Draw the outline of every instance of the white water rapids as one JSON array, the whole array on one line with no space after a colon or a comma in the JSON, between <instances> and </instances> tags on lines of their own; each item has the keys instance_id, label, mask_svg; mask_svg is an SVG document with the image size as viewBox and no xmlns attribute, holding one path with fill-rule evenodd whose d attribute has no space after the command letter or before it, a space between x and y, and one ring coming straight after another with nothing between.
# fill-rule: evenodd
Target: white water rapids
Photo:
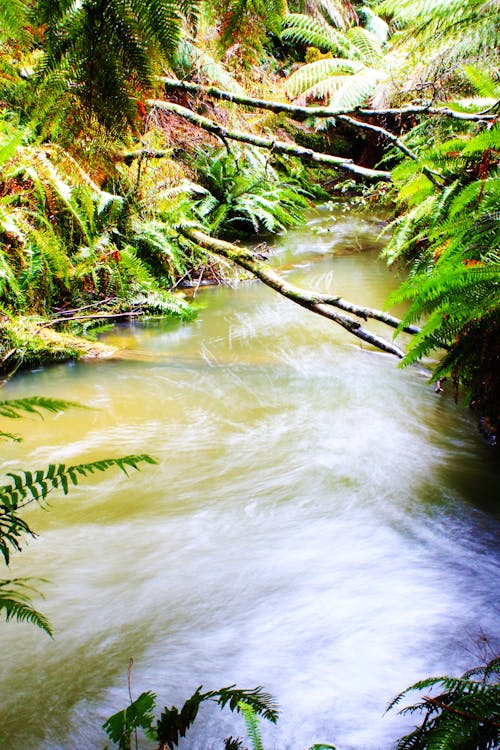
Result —
<instances>
[{"instance_id":1,"label":"white water rapids","mask_svg":"<svg viewBox=\"0 0 500 750\"><path fill-rule=\"evenodd\" d=\"M412 722L383 712L391 697L415 680L434 674L457 673L480 660L482 649L497 646L499 577L498 520L498 466L477 435L473 419L449 394L436 395L423 368L398 369L395 358L365 348L331 323L301 309L256 282L204 291L198 320L189 324L153 322L115 329L108 338L133 352L130 359L56 366L19 376L3 390L3 398L43 395L79 401L95 408L16 423L24 443L3 445L6 470L41 467L52 461L75 462L148 451L161 461L126 479L113 471L52 502L48 512L32 509L28 518L40 536L15 558L11 573L48 579L39 585L47 599L36 604L49 617L56 633L53 642L29 625L2 624L1 746L7 750L94 750L107 744L101 722L128 703L127 664L133 657L132 691L155 690L161 705L179 705L202 683L206 690L236 683L241 687L264 686L281 705L277 727L261 722L266 750L304 750L316 742L331 742L340 750L385 750ZM306 287L338 292L352 301L380 306L397 281L376 257L378 226L351 217L333 224L326 210L306 228L288 234L278 241L290 278ZM241 717L206 706L181 748L222 750L224 736L246 736Z\"/></svg>"}]
</instances>

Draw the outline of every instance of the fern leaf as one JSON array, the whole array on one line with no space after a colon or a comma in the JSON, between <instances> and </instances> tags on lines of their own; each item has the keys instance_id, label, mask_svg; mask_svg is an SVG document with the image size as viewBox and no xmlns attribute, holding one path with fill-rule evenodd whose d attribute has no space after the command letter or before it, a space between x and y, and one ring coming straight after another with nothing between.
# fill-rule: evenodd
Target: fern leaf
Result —
<instances>
[{"instance_id":1,"label":"fern leaf","mask_svg":"<svg viewBox=\"0 0 500 750\"><path fill-rule=\"evenodd\" d=\"M0 552L8 565L11 549L21 550L21 538L25 535L34 536L34 533L26 522L17 514L20 509L34 501L43 506L47 502L47 498L54 489L61 489L66 496L70 486L77 486L82 479L114 467L118 468L127 475L131 469L137 470L141 463L155 464L157 460L146 454L141 454L103 460L70 466L63 464L50 464L47 468L34 471L8 472L11 482L0 487Z\"/></svg>"},{"instance_id":2,"label":"fern leaf","mask_svg":"<svg viewBox=\"0 0 500 750\"><path fill-rule=\"evenodd\" d=\"M302 94L320 82L331 77L342 74L354 74L365 69L362 63L356 61L346 60L339 58L327 58L318 60L302 66L296 71L289 76L286 82L286 90L288 95L293 98L300 94Z\"/></svg>"},{"instance_id":3,"label":"fern leaf","mask_svg":"<svg viewBox=\"0 0 500 750\"><path fill-rule=\"evenodd\" d=\"M248 736L250 740L252 750L264 750L261 735L260 733L258 719L255 711L251 706L243 701L239 701L238 707L243 717L245 723Z\"/></svg>"},{"instance_id":4,"label":"fern leaf","mask_svg":"<svg viewBox=\"0 0 500 750\"><path fill-rule=\"evenodd\" d=\"M286 16L283 20L283 24L282 37L287 40L310 46L316 47L326 52L331 52L349 58L358 56L357 50L349 41L345 35L328 24L306 15L291 13Z\"/></svg>"},{"instance_id":5,"label":"fern leaf","mask_svg":"<svg viewBox=\"0 0 500 750\"><path fill-rule=\"evenodd\" d=\"M65 410L69 408L89 408L79 403L46 397L34 396L29 398L5 400L0 401L0 416L17 419L30 414L36 414L41 416L41 409L52 413L57 413Z\"/></svg>"},{"instance_id":6,"label":"fern leaf","mask_svg":"<svg viewBox=\"0 0 500 750\"><path fill-rule=\"evenodd\" d=\"M378 37L370 31L361 27L357 26L348 30L346 37L358 51L360 60L365 64L372 67L380 64L382 56L382 49Z\"/></svg>"},{"instance_id":7,"label":"fern leaf","mask_svg":"<svg viewBox=\"0 0 500 750\"><path fill-rule=\"evenodd\" d=\"M25 579L18 578L14 579L6 579L0 580L0 614L3 613L7 621L14 619L19 622L27 622L34 625L42 630L52 637L52 631L49 622L46 617L34 608L31 603L31 595L40 593L28 583L31 579Z\"/></svg>"},{"instance_id":8,"label":"fern leaf","mask_svg":"<svg viewBox=\"0 0 500 750\"><path fill-rule=\"evenodd\" d=\"M368 68L366 68L346 78L344 85L338 88L329 98L329 107L333 112L338 111L352 110L364 104L369 97L374 92L376 85L386 77L385 72Z\"/></svg>"}]
</instances>

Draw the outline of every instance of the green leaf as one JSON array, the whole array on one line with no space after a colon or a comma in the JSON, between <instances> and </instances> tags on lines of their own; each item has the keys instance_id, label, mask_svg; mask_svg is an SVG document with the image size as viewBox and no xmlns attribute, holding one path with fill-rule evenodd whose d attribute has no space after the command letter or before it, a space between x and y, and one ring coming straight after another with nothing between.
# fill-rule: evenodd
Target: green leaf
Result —
<instances>
[{"instance_id":1,"label":"green leaf","mask_svg":"<svg viewBox=\"0 0 500 750\"><path fill-rule=\"evenodd\" d=\"M149 691L143 693L125 709L116 713L107 719L103 726L103 728L108 736L113 742L117 743L120 750L130 750L131 744L131 738L136 729L141 728L149 734L153 732L154 710L156 703L156 695Z\"/></svg>"},{"instance_id":2,"label":"green leaf","mask_svg":"<svg viewBox=\"0 0 500 750\"><path fill-rule=\"evenodd\" d=\"M17 578L15 579L4 579L0 580L0 613L4 613L7 621L14 619L20 622L28 622L38 627L52 637L52 631L49 622L46 617L34 608L31 603L31 595L40 593L28 582L32 579L26 578Z\"/></svg>"},{"instance_id":3,"label":"green leaf","mask_svg":"<svg viewBox=\"0 0 500 750\"><path fill-rule=\"evenodd\" d=\"M89 408L81 404L70 401L37 396L21 399L4 400L0 401L0 416L17 419L25 416L28 414L34 414L42 416L41 409L53 413L57 413L65 410L69 408Z\"/></svg>"}]
</instances>

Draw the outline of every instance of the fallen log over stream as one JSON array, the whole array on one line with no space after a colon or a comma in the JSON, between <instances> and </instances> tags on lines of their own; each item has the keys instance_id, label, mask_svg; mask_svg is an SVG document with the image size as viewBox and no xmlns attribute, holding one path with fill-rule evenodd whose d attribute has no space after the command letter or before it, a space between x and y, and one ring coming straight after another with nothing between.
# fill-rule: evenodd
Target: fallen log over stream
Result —
<instances>
[{"instance_id":1,"label":"fallen log over stream","mask_svg":"<svg viewBox=\"0 0 500 750\"><path fill-rule=\"evenodd\" d=\"M327 164L332 167L356 174L370 180L381 181L392 181L390 172L366 168L356 164L350 159L314 151L294 144L268 137L264 137L237 130L229 130L222 125L198 114L187 108L172 102L154 99L150 99L145 103L150 107L173 113L184 118L195 125L218 137L224 142L228 139L246 143L278 153L285 153L306 161Z\"/></svg>"},{"instance_id":2,"label":"fallen log over stream","mask_svg":"<svg viewBox=\"0 0 500 750\"><path fill-rule=\"evenodd\" d=\"M268 264L256 258L250 249L239 247L229 242L213 238L196 228L189 226L179 226L178 231L191 241L210 252L228 259L253 275L281 295L312 312L332 320L358 338L382 351L392 354L400 359L404 358L404 351L391 342L363 328L358 318L363 320L374 319L396 329L402 325L400 320L382 311L353 304L337 296L323 294L302 289L286 281ZM405 326L400 329L411 334L419 333L419 329L414 326Z\"/></svg>"}]
</instances>

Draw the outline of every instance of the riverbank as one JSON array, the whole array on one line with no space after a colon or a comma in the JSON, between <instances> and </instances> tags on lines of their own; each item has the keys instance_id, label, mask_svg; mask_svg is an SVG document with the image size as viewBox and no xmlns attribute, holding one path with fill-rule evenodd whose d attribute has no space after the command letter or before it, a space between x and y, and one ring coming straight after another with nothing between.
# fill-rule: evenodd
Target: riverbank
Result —
<instances>
[{"instance_id":1,"label":"riverbank","mask_svg":"<svg viewBox=\"0 0 500 750\"><path fill-rule=\"evenodd\" d=\"M43 365L64 361L80 359L109 358L115 355L118 349L98 341L54 330L47 325L47 321L36 316L29 316L14 318L3 315L0 321L0 375L7 376L21 369L33 369Z\"/></svg>"}]
</instances>

